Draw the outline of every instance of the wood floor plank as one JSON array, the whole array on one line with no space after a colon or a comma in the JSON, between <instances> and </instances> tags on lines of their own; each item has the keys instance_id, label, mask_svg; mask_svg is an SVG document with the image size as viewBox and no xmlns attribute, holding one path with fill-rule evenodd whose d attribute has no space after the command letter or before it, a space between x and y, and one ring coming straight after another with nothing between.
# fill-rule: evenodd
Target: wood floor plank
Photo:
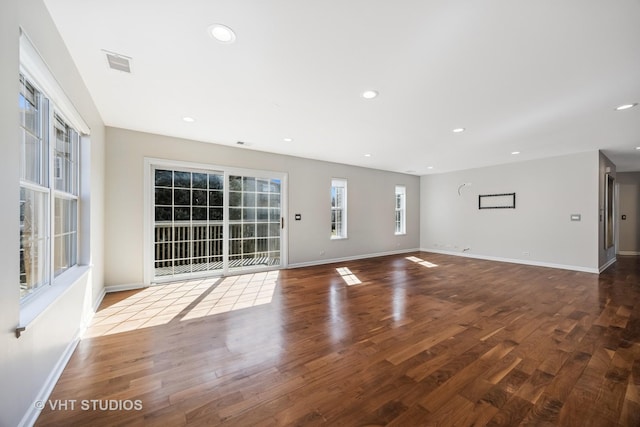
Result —
<instances>
[{"instance_id":1,"label":"wood floor plank","mask_svg":"<svg viewBox=\"0 0 640 427\"><path fill-rule=\"evenodd\" d=\"M325 425L338 426L518 426L599 426L638 427L640 419L640 257L622 257L601 275L417 252L413 253L278 271L270 303L223 312L214 305L228 292L249 302L257 279L251 275L232 279L242 287L222 286L223 280L199 280L107 295L50 396L49 402L69 400L141 401L141 410L55 410L45 405L36 426L191 426L212 425L235 426ZM347 266L363 282L359 285L347 286L335 269ZM429 269L410 256L438 265Z\"/></svg>"}]
</instances>

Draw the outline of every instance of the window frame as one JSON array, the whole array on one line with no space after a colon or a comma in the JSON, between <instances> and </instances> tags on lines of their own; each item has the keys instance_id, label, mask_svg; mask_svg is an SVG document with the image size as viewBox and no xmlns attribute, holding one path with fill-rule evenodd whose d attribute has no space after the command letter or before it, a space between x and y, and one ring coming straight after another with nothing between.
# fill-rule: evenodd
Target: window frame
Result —
<instances>
[{"instance_id":1,"label":"window frame","mask_svg":"<svg viewBox=\"0 0 640 427\"><path fill-rule=\"evenodd\" d=\"M43 279L38 285L19 292L20 316L19 329L23 329L51 303L88 271L88 266L80 266L81 252L81 182L82 164L85 160L81 149L82 141L90 135L90 129L75 108L27 36L21 29L19 50L20 62L18 80L22 81L18 95L20 99L27 83L39 93L41 108L38 110L41 144L47 146L41 150L40 168L43 175L38 184L25 178L22 165L19 182L22 209L22 191L36 191L44 195L44 209L43 217L45 248L42 255L37 255L44 257ZM71 242L65 249L69 247L70 262L65 268L54 271L56 264L55 256L61 252L55 249L56 239L56 200L71 200L73 208L65 210L72 225L72 231L63 231L60 235L72 235ZM67 148L72 159L69 187L58 188L56 176L56 116L60 119L70 134ZM22 286L24 276L21 264L19 285ZM27 160L21 148L20 164ZM25 132L23 122L19 121L21 132ZM23 251L23 241L21 236L19 251ZM19 102L18 112L24 107ZM18 143L23 144L21 135ZM22 228L22 210L20 215Z\"/></svg>"},{"instance_id":2,"label":"window frame","mask_svg":"<svg viewBox=\"0 0 640 427\"><path fill-rule=\"evenodd\" d=\"M54 106L52 110L53 120L50 126L51 138L54 143L50 143L50 155L52 159L51 171L48 175L52 194L51 219L51 233L50 237L53 247L51 254L51 265L54 284L55 279L71 268L78 265L78 253L79 239L78 235L79 223L79 183L80 135L60 114ZM62 178L57 177L59 157L57 147L56 122L60 122L66 128L71 157L72 167L69 186L66 190L58 188L58 184ZM62 230L58 233L58 224L56 220L58 212L56 205L57 200L73 202L75 213L70 210L68 212L75 220L73 230L69 231ZM56 251L57 239L65 236L75 236L72 241L71 254L64 254L69 257L70 264L60 269L57 268L58 252ZM66 218L60 220L63 225Z\"/></svg>"},{"instance_id":3,"label":"window frame","mask_svg":"<svg viewBox=\"0 0 640 427\"><path fill-rule=\"evenodd\" d=\"M330 240L342 240L348 238L348 195L347 180L342 178L332 178L331 182L330 203L331 208L330 225ZM334 206L334 192L336 204L338 204L338 189L341 189L342 195L342 206ZM338 215L340 212L341 221L334 220ZM336 224L335 233L334 232L334 224Z\"/></svg>"},{"instance_id":4,"label":"window frame","mask_svg":"<svg viewBox=\"0 0 640 427\"><path fill-rule=\"evenodd\" d=\"M221 172L224 176L225 184L223 194L223 254L229 254L230 235L228 236L230 222L228 213L229 205L229 185L226 184L231 175L246 177L259 176L280 179L281 183L280 214L280 265L276 267L270 266L245 271L253 273L278 269L284 269L288 267L288 223L286 222L288 205L287 200L288 176L287 172L242 168L223 165L144 157L144 203L143 207L144 223L143 231L144 251L143 255L144 263L143 284L151 286L177 280L171 277L154 276L154 235L155 215L154 210L155 200L154 170L159 169L170 169L200 173L204 171ZM240 273L240 270L235 271L226 263L222 270L221 274L213 274L209 271L205 271L200 275L195 273L191 278L225 276Z\"/></svg>"},{"instance_id":5,"label":"window frame","mask_svg":"<svg viewBox=\"0 0 640 427\"><path fill-rule=\"evenodd\" d=\"M406 186L402 185L395 185L395 192L394 204L395 212L395 235L406 235ZM400 200L397 199L400 197Z\"/></svg>"},{"instance_id":6,"label":"window frame","mask_svg":"<svg viewBox=\"0 0 640 427\"><path fill-rule=\"evenodd\" d=\"M29 86L37 93L39 105L37 111L38 118L37 122L40 129L40 149L35 160L28 158L29 154L21 149L21 161L20 192L36 192L43 195L44 203L40 213L42 217L39 221L44 229L39 233L44 235L44 244L35 259L42 258L42 280L29 284L26 277L24 283L22 277L28 275L22 234L20 242L21 264L19 284L21 288L20 303L25 304L35 299L48 288L59 283L58 278L74 267L78 266L79 228L80 219L79 214L80 134L73 127L29 73L21 68L19 73L20 95ZM60 126L64 127L71 163L68 186L60 188L57 173L58 145L57 130L61 130ZM66 209L67 218L59 218L56 202L72 201L72 210ZM39 183L29 179L26 169L31 162L39 171ZM58 260L67 260L67 266L58 269ZM67 245L57 243L66 237L72 236ZM71 230L64 231L64 222L68 218ZM30 132L21 122L20 127L22 132ZM61 256L61 247L64 247L65 255ZM22 287L23 283L26 287L23 294ZM24 276L22 270L23 264L25 269ZM22 199L19 209L22 211ZM22 220L19 227L23 227Z\"/></svg>"},{"instance_id":7,"label":"window frame","mask_svg":"<svg viewBox=\"0 0 640 427\"><path fill-rule=\"evenodd\" d=\"M49 186L49 139L48 126L49 106L48 101L39 88L20 72L19 79L20 88L18 93L19 99L18 110L21 118L19 123L20 135L19 142L21 146L20 151L19 167L20 173L19 180L20 202L19 206L20 216L20 245L19 249L20 255L19 283L20 289L20 300L25 300L40 289L50 285L50 253L51 249L50 234L51 225L50 218L50 204L51 192ZM30 130L26 113L28 109L26 103L31 104L36 113L33 117L34 127ZM37 147L33 154L36 159L28 158L27 140L30 136L32 142L37 141ZM31 235L32 230L25 231L29 223L38 225L32 226L36 232L35 238L24 235ZM35 283L31 280L31 286L27 283L31 274L36 276ZM26 92L33 92L33 104L28 98ZM29 248L36 247L35 256L31 257ZM24 295L22 289L23 275L26 286ZM26 201L39 199L38 203L30 203ZM36 269L31 268L32 263L38 264ZM24 99L25 105L19 103ZM34 208L39 207L28 211L28 207Z\"/></svg>"}]
</instances>

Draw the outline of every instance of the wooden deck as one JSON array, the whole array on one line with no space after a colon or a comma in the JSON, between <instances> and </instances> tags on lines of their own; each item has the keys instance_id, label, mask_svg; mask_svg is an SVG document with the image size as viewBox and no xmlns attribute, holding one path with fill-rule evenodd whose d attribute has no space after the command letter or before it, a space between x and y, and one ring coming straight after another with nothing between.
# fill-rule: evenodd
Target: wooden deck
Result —
<instances>
[{"instance_id":1,"label":"wooden deck","mask_svg":"<svg viewBox=\"0 0 640 427\"><path fill-rule=\"evenodd\" d=\"M624 257L600 275L416 252L410 254L281 271L276 276L239 278L231 285L220 280L187 282L166 287L109 294L105 298L91 328L75 352L48 401L76 401L75 409L54 410L47 404L38 421L37 426L197 425L464 426L640 426L640 257ZM139 401L142 410L84 410L82 401ZM347 267L356 279L341 276L337 269Z\"/></svg>"}]
</instances>

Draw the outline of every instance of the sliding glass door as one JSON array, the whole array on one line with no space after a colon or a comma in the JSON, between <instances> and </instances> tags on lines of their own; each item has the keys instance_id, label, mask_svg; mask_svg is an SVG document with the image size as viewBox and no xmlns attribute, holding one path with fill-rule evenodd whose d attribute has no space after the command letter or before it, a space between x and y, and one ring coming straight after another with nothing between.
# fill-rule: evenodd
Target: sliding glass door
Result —
<instances>
[{"instance_id":1,"label":"sliding glass door","mask_svg":"<svg viewBox=\"0 0 640 427\"><path fill-rule=\"evenodd\" d=\"M150 212L152 219L151 245L152 263L150 282L154 282L210 275L236 274L251 270L280 268L283 264L281 251L283 239L283 193L284 175L246 170L214 170L185 167L185 165L150 165L152 200Z\"/></svg>"},{"instance_id":2,"label":"sliding glass door","mask_svg":"<svg viewBox=\"0 0 640 427\"><path fill-rule=\"evenodd\" d=\"M255 266L279 266L281 258L280 253L281 227L281 180L276 178L271 179L248 176L230 175L229 183L229 271L235 271Z\"/></svg>"}]
</instances>

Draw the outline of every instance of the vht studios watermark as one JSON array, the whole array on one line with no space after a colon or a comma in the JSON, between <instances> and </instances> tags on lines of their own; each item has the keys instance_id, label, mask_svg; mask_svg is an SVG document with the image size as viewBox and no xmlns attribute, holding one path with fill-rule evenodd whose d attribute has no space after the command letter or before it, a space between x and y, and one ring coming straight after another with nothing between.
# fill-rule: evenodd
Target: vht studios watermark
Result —
<instances>
[{"instance_id":1,"label":"vht studios watermark","mask_svg":"<svg viewBox=\"0 0 640 427\"><path fill-rule=\"evenodd\" d=\"M143 409L143 405L141 400L111 400L85 399L81 400L73 399L67 399L65 400L41 400L34 403L35 408L39 410L45 409L47 407L53 411L72 411L76 410L89 411L139 411Z\"/></svg>"}]
</instances>

